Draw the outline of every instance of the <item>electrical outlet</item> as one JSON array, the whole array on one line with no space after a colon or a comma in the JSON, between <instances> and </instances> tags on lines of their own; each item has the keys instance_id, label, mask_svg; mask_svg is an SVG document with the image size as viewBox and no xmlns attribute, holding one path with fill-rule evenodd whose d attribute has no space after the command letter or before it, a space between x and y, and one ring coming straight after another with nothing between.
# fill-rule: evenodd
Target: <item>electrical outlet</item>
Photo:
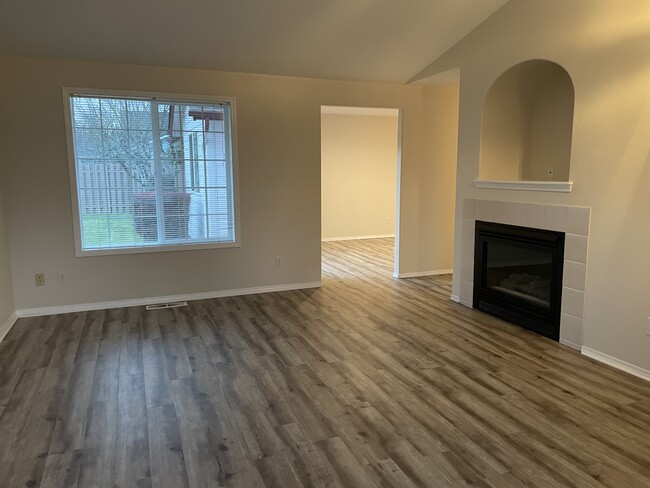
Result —
<instances>
[{"instance_id":1,"label":"electrical outlet","mask_svg":"<svg viewBox=\"0 0 650 488\"><path fill-rule=\"evenodd\" d=\"M276 268L277 267L282 267L283 263L283 257L281 256L276 256L275 261Z\"/></svg>"},{"instance_id":2,"label":"electrical outlet","mask_svg":"<svg viewBox=\"0 0 650 488\"><path fill-rule=\"evenodd\" d=\"M390 223L389 217L385 217L385 223L388 224Z\"/></svg>"},{"instance_id":3,"label":"electrical outlet","mask_svg":"<svg viewBox=\"0 0 650 488\"><path fill-rule=\"evenodd\" d=\"M63 272L57 272L57 282L60 284L66 284L67 282L67 275Z\"/></svg>"},{"instance_id":4,"label":"electrical outlet","mask_svg":"<svg viewBox=\"0 0 650 488\"><path fill-rule=\"evenodd\" d=\"M38 273L34 275L35 281L36 286L45 286L45 277L44 273Z\"/></svg>"}]
</instances>

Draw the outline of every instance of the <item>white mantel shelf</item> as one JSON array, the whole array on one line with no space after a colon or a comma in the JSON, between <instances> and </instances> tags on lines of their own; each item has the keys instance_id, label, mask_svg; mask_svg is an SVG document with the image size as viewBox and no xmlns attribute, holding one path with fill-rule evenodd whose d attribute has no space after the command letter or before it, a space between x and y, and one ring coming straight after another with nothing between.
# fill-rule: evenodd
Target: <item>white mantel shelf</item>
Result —
<instances>
[{"instance_id":1,"label":"white mantel shelf","mask_svg":"<svg viewBox=\"0 0 650 488\"><path fill-rule=\"evenodd\" d=\"M475 180L474 184L476 188L531 191L559 192L568 193L572 191L573 182L541 181L520 181L498 180Z\"/></svg>"}]
</instances>

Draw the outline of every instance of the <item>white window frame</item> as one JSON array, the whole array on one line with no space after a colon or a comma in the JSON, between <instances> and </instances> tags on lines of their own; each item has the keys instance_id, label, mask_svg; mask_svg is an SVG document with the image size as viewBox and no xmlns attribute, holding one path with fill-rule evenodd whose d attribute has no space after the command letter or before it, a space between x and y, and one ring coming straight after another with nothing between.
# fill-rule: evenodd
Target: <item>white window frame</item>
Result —
<instances>
[{"instance_id":1,"label":"white window frame","mask_svg":"<svg viewBox=\"0 0 650 488\"><path fill-rule=\"evenodd\" d=\"M105 89L62 87L66 140L72 205L75 251L77 257L165 252L225 248L241 247L241 229L239 207L239 173L237 151L236 99L232 97L153 92L132 91ZM153 99L157 101L181 102L195 103L204 102L228 103L230 107L230 115L232 171L232 185L234 224L234 241L228 242L220 242L176 244L162 244L140 247L107 248L95 249L83 249L82 242L78 188L74 144L74 130L72 120L70 97L76 95Z\"/></svg>"}]
</instances>

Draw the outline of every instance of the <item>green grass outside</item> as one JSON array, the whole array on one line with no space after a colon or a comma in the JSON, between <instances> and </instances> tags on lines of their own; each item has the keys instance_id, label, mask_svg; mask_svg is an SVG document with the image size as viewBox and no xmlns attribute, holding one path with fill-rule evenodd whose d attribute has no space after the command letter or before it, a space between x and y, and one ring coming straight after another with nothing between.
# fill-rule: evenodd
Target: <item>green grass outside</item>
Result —
<instances>
[{"instance_id":1,"label":"green grass outside","mask_svg":"<svg viewBox=\"0 0 650 488\"><path fill-rule=\"evenodd\" d=\"M83 244L85 248L100 247L123 246L144 243L143 239L137 234L134 228L133 217L132 213L124 213L122 214L88 214L83 216L82 228L83 238Z\"/></svg>"}]
</instances>

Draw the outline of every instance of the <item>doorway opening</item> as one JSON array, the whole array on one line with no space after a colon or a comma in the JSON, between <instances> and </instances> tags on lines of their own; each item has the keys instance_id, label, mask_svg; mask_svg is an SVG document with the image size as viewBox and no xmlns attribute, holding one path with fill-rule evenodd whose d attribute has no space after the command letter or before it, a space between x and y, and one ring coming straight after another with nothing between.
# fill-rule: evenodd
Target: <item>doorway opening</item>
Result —
<instances>
[{"instance_id":1,"label":"doorway opening","mask_svg":"<svg viewBox=\"0 0 650 488\"><path fill-rule=\"evenodd\" d=\"M401 118L400 109L333 106L321 106L321 236L323 241L321 254L324 271L329 272L338 269L342 272L357 274L364 270L355 270L351 260L345 260L346 253L372 253L377 265L375 271L387 276L393 275L399 268L399 194ZM332 253L336 254L338 266L332 269L328 259Z\"/></svg>"}]
</instances>

